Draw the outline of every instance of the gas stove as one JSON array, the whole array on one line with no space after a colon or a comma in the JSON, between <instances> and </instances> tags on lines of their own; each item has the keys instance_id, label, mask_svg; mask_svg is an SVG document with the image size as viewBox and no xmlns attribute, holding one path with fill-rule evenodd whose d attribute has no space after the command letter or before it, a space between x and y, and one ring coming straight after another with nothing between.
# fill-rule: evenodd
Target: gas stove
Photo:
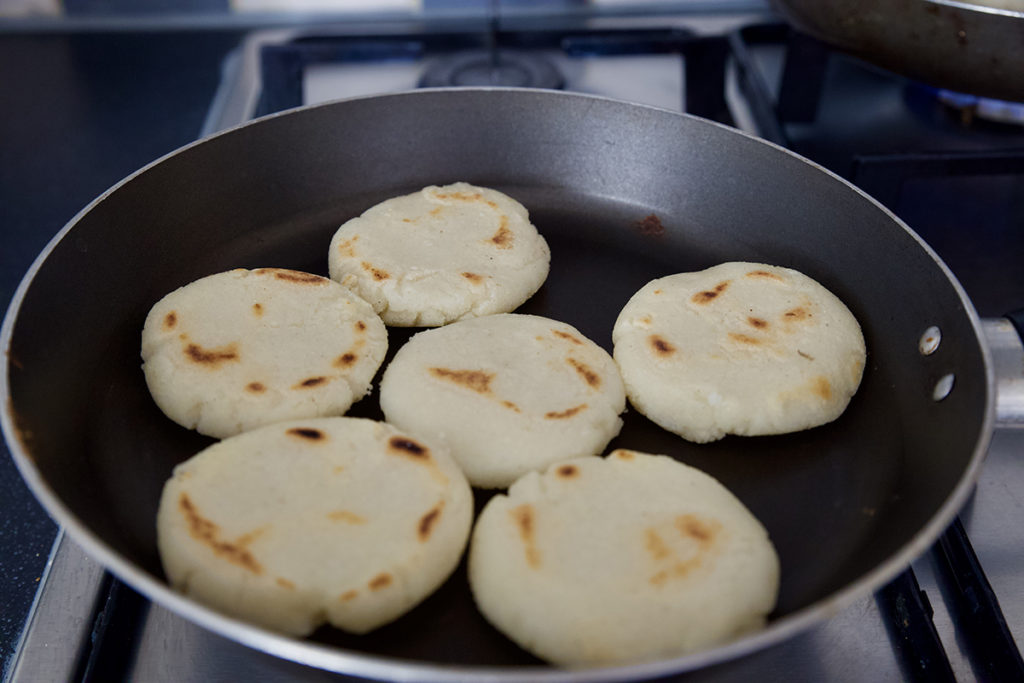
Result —
<instances>
[{"instance_id":1,"label":"gas stove","mask_svg":"<svg viewBox=\"0 0 1024 683\"><path fill-rule=\"evenodd\" d=\"M827 621L776 646L743 658L680 676L680 680L974 680L1023 675L1018 643L1024 643L1024 462L1024 351L1011 322L1000 317L1024 303L1024 202L1024 126L978 118L974 104L877 69L789 29L756 3L735 3L726 11L671 14L506 13L480 19L402 20L269 29L250 33L224 63L222 79L201 131L201 137L260 116L304 104L427 86L506 85L574 90L697 114L790 148L860 186L900 216L936 250L964 286L985 322L985 332L1000 378L998 424L974 495L941 541L885 589L846 608ZM327 681L352 679L274 657L215 635L142 598L91 560L65 535L59 532L20 645L7 674L11 680L214 680Z\"/></svg>"}]
</instances>

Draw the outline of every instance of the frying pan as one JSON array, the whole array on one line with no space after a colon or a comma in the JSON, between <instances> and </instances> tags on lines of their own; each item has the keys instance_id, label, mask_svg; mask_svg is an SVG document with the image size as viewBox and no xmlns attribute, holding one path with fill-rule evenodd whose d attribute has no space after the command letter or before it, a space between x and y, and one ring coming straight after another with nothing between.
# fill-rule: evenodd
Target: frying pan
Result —
<instances>
[{"instance_id":1,"label":"frying pan","mask_svg":"<svg viewBox=\"0 0 1024 683\"><path fill-rule=\"evenodd\" d=\"M4 433L20 470L38 499L85 549L137 590L192 621L254 647L313 666L363 676L412 680L630 680L705 666L779 642L878 588L931 545L966 500L986 450L993 420L994 384L976 313L951 273L919 238L882 206L831 173L781 148L700 118L596 97L547 91L489 88L421 91L335 102L270 116L185 147L139 171L94 201L54 238L22 281L4 322ZM610 446L669 454L720 479L764 522L780 554L782 570L780 601L765 630L719 648L671 660L591 671L557 671L530 657L488 625L472 605L463 565L434 595L397 622L359 638L325 627L305 641L288 639L223 616L170 591L161 572L154 531L158 496L173 467L211 442L165 419L148 396L139 364L140 331L149 307L166 293L203 275L238 267L281 266L325 274L327 245L336 226L382 199L457 179L497 188L521 201L552 248L552 271L543 288L519 310L568 322L609 350L612 324L628 297L650 279L737 259L799 268L839 295L862 324L869 353L864 380L845 414L829 425L791 435L725 439L712 444L690 445L630 410L621 433ZM942 341L930 356L918 350L923 331L939 327ZM356 404L350 414L380 418L375 394ZM950 373L955 377L949 396L936 401L934 386ZM412 333L390 329L391 354Z\"/></svg>"},{"instance_id":2,"label":"frying pan","mask_svg":"<svg viewBox=\"0 0 1024 683\"><path fill-rule=\"evenodd\" d=\"M961 2L954 0L772 0L773 5L790 23L803 32L887 69L938 87L992 98L1024 101L1024 71L1021 67L1021 54L1024 49L1024 12L999 8L1012 3L990 0L986 3Z\"/></svg>"}]
</instances>

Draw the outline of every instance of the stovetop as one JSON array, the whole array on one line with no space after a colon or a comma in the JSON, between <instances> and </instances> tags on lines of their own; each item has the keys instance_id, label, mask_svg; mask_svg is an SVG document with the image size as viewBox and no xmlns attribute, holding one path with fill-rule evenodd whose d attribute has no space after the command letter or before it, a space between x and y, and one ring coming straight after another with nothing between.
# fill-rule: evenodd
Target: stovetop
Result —
<instances>
[{"instance_id":1,"label":"stovetop","mask_svg":"<svg viewBox=\"0 0 1024 683\"><path fill-rule=\"evenodd\" d=\"M231 53L239 34L27 38L16 46L0 40L0 55L45 57L32 68L58 84L65 77L78 92L34 99L38 117L57 103L79 107L57 117L69 128L85 123L99 174L58 151L52 156L67 169L29 174L38 184L25 200L26 183L4 162L0 206L9 199L28 216L3 233L17 248L3 255L4 301L36 251L80 206L124 175L177 145L264 113L326 99L412 87L449 52L486 52L492 47L539 54L556 67L566 87L696 113L782 144L866 188L914 228L950 266L983 317L996 318L1024 303L1024 181L1024 128L980 120L938 101L935 91L832 51L783 27L768 13L599 22L574 17L537 24L516 16L488 35L455 23L292 28L248 34ZM107 574L44 518L4 457L0 477L6 503L0 578L14 589L3 610L5 676L17 680L337 680L338 676L262 654L206 631L149 602ZM926 552L890 589L863 599L813 629L767 651L684 676L685 680L926 680L991 678L993 666L1006 666L1005 654L986 650L985 642L998 640L986 626L976 628L983 638L970 638L971 608L950 585L978 591L971 578L948 576L956 544ZM996 431L977 489L959 518L1002 610L1010 638L1024 644L1024 462L1024 429L1007 426ZM1009 323L992 320L985 326L996 347L1007 343L1006 361L1023 380ZM62 129L4 115L2 131L32 130L36 139ZM122 121L100 123L95 117L116 112ZM30 159L30 139L12 147ZM52 146L63 142L83 152L66 131ZM66 200L52 204L66 184L74 189ZM34 595L28 629L18 629ZM143 73L146 93L130 92ZM955 558L954 568L969 564L969 558ZM807 90L821 95L807 102ZM166 51L151 51L154 40Z\"/></svg>"}]
</instances>

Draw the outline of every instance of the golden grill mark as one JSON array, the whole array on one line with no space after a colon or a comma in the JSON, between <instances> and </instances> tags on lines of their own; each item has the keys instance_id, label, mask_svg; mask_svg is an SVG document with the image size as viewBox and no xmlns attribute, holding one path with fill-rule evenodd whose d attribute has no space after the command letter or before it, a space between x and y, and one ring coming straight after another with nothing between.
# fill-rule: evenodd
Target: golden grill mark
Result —
<instances>
[{"instance_id":1,"label":"golden grill mark","mask_svg":"<svg viewBox=\"0 0 1024 683\"><path fill-rule=\"evenodd\" d=\"M347 510L342 509L328 512L326 517L332 521L343 522L358 525L366 523L366 519L360 515Z\"/></svg>"},{"instance_id":2,"label":"golden grill mark","mask_svg":"<svg viewBox=\"0 0 1024 683\"><path fill-rule=\"evenodd\" d=\"M746 273L746 277L753 278L758 278L771 279L779 281L784 280L779 276L770 272L762 270L757 270Z\"/></svg>"},{"instance_id":3,"label":"golden grill mark","mask_svg":"<svg viewBox=\"0 0 1024 683\"><path fill-rule=\"evenodd\" d=\"M666 357L670 356L676 352L676 347L658 335L649 335L648 340L651 347L659 356Z\"/></svg>"},{"instance_id":4,"label":"golden grill mark","mask_svg":"<svg viewBox=\"0 0 1024 683\"><path fill-rule=\"evenodd\" d=\"M275 580L276 583L283 588L290 590L295 590L295 584L287 579L278 576Z\"/></svg>"},{"instance_id":5,"label":"golden grill mark","mask_svg":"<svg viewBox=\"0 0 1024 683\"><path fill-rule=\"evenodd\" d=\"M331 281L329 279L313 274L288 269L270 268L261 268L254 271L255 274L262 275L271 274L274 278L285 281L302 284L311 284L322 285Z\"/></svg>"},{"instance_id":6,"label":"golden grill mark","mask_svg":"<svg viewBox=\"0 0 1024 683\"><path fill-rule=\"evenodd\" d=\"M324 376L318 376L305 379L293 386L292 389L304 389L313 388L328 383L330 379Z\"/></svg>"},{"instance_id":7,"label":"golden grill mark","mask_svg":"<svg viewBox=\"0 0 1024 683\"><path fill-rule=\"evenodd\" d=\"M692 297L691 301L698 304L707 304L716 298L729 287L730 281L723 281L717 285L712 289L699 292Z\"/></svg>"},{"instance_id":8,"label":"golden grill mark","mask_svg":"<svg viewBox=\"0 0 1024 683\"><path fill-rule=\"evenodd\" d=\"M559 330L552 330L552 334L563 339L567 340L576 345L584 345L584 342L573 335L569 333Z\"/></svg>"},{"instance_id":9,"label":"golden grill mark","mask_svg":"<svg viewBox=\"0 0 1024 683\"><path fill-rule=\"evenodd\" d=\"M419 540L425 542L429 537L434 526L440 517L444 506L444 501L441 501L429 511L420 518L417 527L417 533Z\"/></svg>"},{"instance_id":10,"label":"golden grill mark","mask_svg":"<svg viewBox=\"0 0 1024 683\"><path fill-rule=\"evenodd\" d=\"M635 459L635 452L623 449L618 449L612 454L619 458L627 461Z\"/></svg>"},{"instance_id":11,"label":"golden grill mark","mask_svg":"<svg viewBox=\"0 0 1024 683\"><path fill-rule=\"evenodd\" d=\"M393 579L391 575L385 572L378 575L372 579L368 584L370 590L375 591L383 589L391 585L393 581Z\"/></svg>"},{"instance_id":12,"label":"golden grill mark","mask_svg":"<svg viewBox=\"0 0 1024 683\"><path fill-rule=\"evenodd\" d=\"M510 510L510 514L519 532L520 537L524 545L524 550L527 563L531 568L538 568L541 563L540 555L536 545L533 510L532 506L528 504L522 504Z\"/></svg>"},{"instance_id":13,"label":"golden grill mark","mask_svg":"<svg viewBox=\"0 0 1024 683\"><path fill-rule=\"evenodd\" d=\"M199 345L194 343L189 343L185 348L185 354L191 361L201 365L216 366L226 362L235 361L239 360L238 347L237 343L232 343L218 348L206 349Z\"/></svg>"},{"instance_id":14,"label":"golden grill mark","mask_svg":"<svg viewBox=\"0 0 1024 683\"><path fill-rule=\"evenodd\" d=\"M517 413L521 413L521 409L516 404L511 401L503 400L502 403L503 406L510 409Z\"/></svg>"},{"instance_id":15,"label":"golden grill mark","mask_svg":"<svg viewBox=\"0 0 1024 683\"><path fill-rule=\"evenodd\" d=\"M449 381L472 390L478 393L485 394L490 392L490 383L494 378L495 374L477 370L456 370L445 368L433 367L428 370L435 377Z\"/></svg>"},{"instance_id":16,"label":"golden grill mark","mask_svg":"<svg viewBox=\"0 0 1024 683\"><path fill-rule=\"evenodd\" d=\"M339 602L346 602L350 601L354 599L358 596L358 592L355 590L348 590L341 594L338 598Z\"/></svg>"},{"instance_id":17,"label":"golden grill mark","mask_svg":"<svg viewBox=\"0 0 1024 683\"><path fill-rule=\"evenodd\" d=\"M415 459L422 460L429 459L430 455L427 447L409 438L400 436L394 436L389 439L388 444L389 449L398 453Z\"/></svg>"},{"instance_id":18,"label":"golden grill mark","mask_svg":"<svg viewBox=\"0 0 1024 683\"><path fill-rule=\"evenodd\" d=\"M825 400L830 400L832 397L832 388L828 379L823 376L817 376L812 382L812 390L814 394Z\"/></svg>"},{"instance_id":19,"label":"golden grill mark","mask_svg":"<svg viewBox=\"0 0 1024 683\"><path fill-rule=\"evenodd\" d=\"M202 517L186 493L182 492L179 498L179 507L185 518L191 536L210 547L215 554L258 575L264 570L245 546L252 541L253 535L244 535L234 542L224 541L219 538L220 531L218 526L213 522Z\"/></svg>"},{"instance_id":20,"label":"golden grill mark","mask_svg":"<svg viewBox=\"0 0 1024 683\"><path fill-rule=\"evenodd\" d=\"M321 441L326 440L326 434L318 429L306 427L295 427L287 430L286 434L293 437L310 441Z\"/></svg>"},{"instance_id":21,"label":"golden grill mark","mask_svg":"<svg viewBox=\"0 0 1024 683\"><path fill-rule=\"evenodd\" d=\"M507 217L502 216L500 225L496 233L489 240L500 249L510 249L513 245L514 235L512 231L507 227L508 221Z\"/></svg>"},{"instance_id":22,"label":"golden grill mark","mask_svg":"<svg viewBox=\"0 0 1024 683\"><path fill-rule=\"evenodd\" d=\"M353 258L355 255L354 245L359 238L358 234L346 240L344 240L338 243L338 251L349 258Z\"/></svg>"},{"instance_id":23,"label":"golden grill mark","mask_svg":"<svg viewBox=\"0 0 1024 683\"><path fill-rule=\"evenodd\" d=\"M335 367L344 368L349 367L355 363L357 359L357 355L352 352L347 352L336 358L333 364Z\"/></svg>"},{"instance_id":24,"label":"golden grill mark","mask_svg":"<svg viewBox=\"0 0 1024 683\"><path fill-rule=\"evenodd\" d=\"M645 546L647 550L656 561L664 560L672 554L670 549L654 528L648 528L645 532Z\"/></svg>"},{"instance_id":25,"label":"golden grill mark","mask_svg":"<svg viewBox=\"0 0 1024 683\"><path fill-rule=\"evenodd\" d=\"M545 419L564 419L572 417L585 409L589 406L585 403L567 409L562 411L552 411L545 413Z\"/></svg>"},{"instance_id":26,"label":"golden grill mark","mask_svg":"<svg viewBox=\"0 0 1024 683\"><path fill-rule=\"evenodd\" d=\"M729 333L729 338L740 343L750 345L758 345L762 343L760 339L741 333Z\"/></svg>"},{"instance_id":27,"label":"golden grill mark","mask_svg":"<svg viewBox=\"0 0 1024 683\"><path fill-rule=\"evenodd\" d=\"M787 322L803 320L813 316L808 311L801 307L799 307L786 311L783 315L783 319Z\"/></svg>"},{"instance_id":28,"label":"golden grill mark","mask_svg":"<svg viewBox=\"0 0 1024 683\"><path fill-rule=\"evenodd\" d=\"M682 535L695 540L704 548L710 545L714 540L721 526L716 520L705 521L692 514L684 514L676 518L675 522L676 526Z\"/></svg>"},{"instance_id":29,"label":"golden grill mark","mask_svg":"<svg viewBox=\"0 0 1024 683\"><path fill-rule=\"evenodd\" d=\"M388 272L381 269L375 268L371 263L365 262L361 262L361 266L363 269L371 274L374 280L381 281L388 279L390 276Z\"/></svg>"},{"instance_id":30,"label":"golden grill mark","mask_svg":"<svg viewBox=\"0 0 1024 683\"><path fill-rule=\"evenodd\" d=\"M569 464L560 466L556 470L556 474L563 478L570 479L579 475L579 469L574 465Z\"/></svg>"},{"instance_id":31,"label":"golden grill mark","mask_svg":"<svg viewBox=\"0 0 1024 683\"><path fill-rule=\"evenodd\" d=\"M571 357L566 359L566 362L575 369L578 374L582 377L587 384L594 388L599 388L602 382L601 377L587 365Z\"/></svg>"}]
</instances>

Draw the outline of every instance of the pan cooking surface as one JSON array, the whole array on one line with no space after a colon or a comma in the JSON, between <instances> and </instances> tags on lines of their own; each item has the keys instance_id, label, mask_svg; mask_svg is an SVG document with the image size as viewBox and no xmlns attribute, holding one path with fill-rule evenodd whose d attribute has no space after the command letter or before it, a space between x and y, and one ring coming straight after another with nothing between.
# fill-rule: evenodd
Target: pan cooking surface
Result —
<instances>
[{"instance_id":1,"label":"pan cooking surface","mask_svg":"<svg viewBox=\"0 0 1024 683\"><path fill-rule=\"evenodd\" d=\"M903 465L901 442L888 436L901 430L893 396L885 390L880 370L869 361L862 387L845 414L834 424L792 435L750 438L730 437L712 444L691 445L629 409L621 434L609 445L669 455L712 474L733 491L767 527L778 550L783 570L778 614L801 608L856 578L858 552L885 520L887 503L894 493ZM611 329L621 307L646 281L675 272L704 268L722 261L763 258L742 246L723 254L693 249L679 236L685 217L656 216L663 230L659 235L649 209L587 197L531 196L529 191L503 188L524 202L552 250L551 274L542 289L518 311L566 321L611 352ZM98 482L117 516L113 521L147 571L162 577L155 542L155 520L160 491L173 466L213 441L181 428L162 415L148 395L138 361L138 345L143 319L126 320L92 402L89 458ZM472 604L464 564L433 597L397 623L365 636L352 636L324 627L313 638L355 650L439 662L510 664L536 662L487 625ZM201 267L210 273L237 267L282 266L326 274L326 248L337 225L366 208L361 203L322 222L299 222L290 229L277 225L256 233L257 250L248 236L235 250L229 245ZM348 414L381 419L376 391L354 407ZM390 327L388 361L415 330ZM185 282L146 283L157 297ZM477 490L478 509L492 494ZM879 466L864 467L869 456Z\"/></svg>"},{"instance_id":2,"label":"pan cooking surface","mask_svg":"<svg viewBox=\"0 0 1024 683\"><path fill-rule=\"evenodd\" d=\"M652 278L738 260L792 267L816 279L844 301L862 325L868 352L864 380L846 412L832 424L789 435L689 444L629 410L622 433L608 446L667 454L708 472L732 490L766 526L782 560L781 594L773 622L797 613L826 616L838 591L873 589L933 540L963 500L986 443L991 414L989 377L970 304L931 253L893 218L843 183L788 153L698 119L597 98L541 91L473 89L411 93L330 104L272 117L192 146L143 171L90 207L41 263L19 304L9 347L10 414L22 446L11 448L56 518L87 530L85 547L115 557L128 581L156 600L168 601L155 543L155 518L161 487L175 466L211 442L163 417L147 393L139 361L140 336L146 313L161 296L199 277L233 268L284 267L325 274L329 240L338 225L378 202L428 185L464 181L500 189L524 204L553 251L550 279L519 311L564 320L610 351L613 320L631 295ZM427 662L500 665L537 663L489 627L474 608L462 566L434 596L393 624L360 638L323 627L313 639L354 651ZM943 344L929 357L918 353L920 333L934 324L942 330ZM347 671L350 663L290 647L287 655ZM939 403L930 398L937 379L955 372L954 391ZM373 394L354 406L350 414L381 418ZM414 331L390 329L390 356ZM236 629L203 622L241 640Z\"/></svg>"}]
</instances>

